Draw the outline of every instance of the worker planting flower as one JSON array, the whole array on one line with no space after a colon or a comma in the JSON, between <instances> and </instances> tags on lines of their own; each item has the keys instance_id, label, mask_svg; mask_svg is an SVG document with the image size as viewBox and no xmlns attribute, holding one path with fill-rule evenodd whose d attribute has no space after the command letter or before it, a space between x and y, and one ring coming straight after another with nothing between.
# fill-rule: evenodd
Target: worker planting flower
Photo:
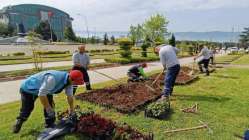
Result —
<instances>
[{"instance_id":1,"label":"worker planting flower","mask_svg":"<svg viewBox=\"0 0 249 140\"><path fill-rule=\"evenodd\" d=\"M73 86L71 85L81 85L84 83L83 78L83 76L81 72L77 70L72 70L70 73L62 71L48 70L50 71L44 71L31 76L23 82L20 88L21 100L21 106L19 116L17 117L15 125L13 127L13 133L17 133L19 132L21 128L23 123L27 120L34 108L34 104L37 98L39 98L43 106L44 110L45 123L45 127L48 128L54 127L54 123L56 119L55 114L54 107L55 105L53 99L53 95L61 93L62 90L65 89L65 93L67 96L67 101L69 105L70 109L69 109L71 114L75 113L74 112L74 107Z\"/></svg>"},{"instance_id":2,"label":"worker planting flower","mask_svg":"<svg viewBox=\"0 0 249 140\"><path fill-rule=\"evenodd\" d=\"M144 68L148 67L147 66L147 65L146 63L142 63L142 64L135 65L133 66L129 69L127 74L129 78L128 81L135 81L146 80L147 78L146 74L144 72Z\"/></svg>"}]
</instances>

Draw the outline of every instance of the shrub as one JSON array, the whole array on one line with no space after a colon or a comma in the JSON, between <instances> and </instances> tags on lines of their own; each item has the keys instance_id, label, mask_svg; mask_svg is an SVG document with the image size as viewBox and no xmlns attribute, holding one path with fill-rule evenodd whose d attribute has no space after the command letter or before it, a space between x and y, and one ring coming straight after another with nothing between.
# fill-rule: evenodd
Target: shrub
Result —
<instances>
[{"instance_id":1,"label":"shrub","mask_svg":"<svg viewBox=\"0 0 249 140\"><path fill-rule=\"evenodd\" d=\"M106 58L105 61L111 63L127 64L132 63L138 63L142 62L155 61L159 60L159 57L141 57L125 58L120 58L116 57L118 58Z\"/></svg>"},{"instance_id":2,"label":"shrub","mask_svg":"<svg viewBox=\"0 0 249 140\"><path fill-rule=\"evenodd\" d=\"M68 54L71 52L69 51L39 51L38 53L39 55L43 55L56 54Z\"/></svg>"},{"instance_id":3,"label":"shrub","mask_svg":"<svg viewBox=\"0 0 249 140\"><path fill-rule=\"evenodd\" d=\"M12 54L14 55L12 56L24 56L26 54L23 52L17 52Z\"/></svg>"},{"instance_id":4,"label":"shrub","mask_svg":"<svg viewBox=\"0 0 249 140\"><path fill-rule=\"evenodd\" d=\"M150 117L160 118L166 115L167 115L168 111L169 113L170 107L170 103L167 101L159 101L152 103L147 107L146 112L147 114L145 115L148 115Z\"/></svg>"},{"instance_id":5,"label":"shrub","mask_svg":"<svg viewBox=\"0 0 249 140\"><path fill-rule=\"evenodd\" d=\"M118 44L120 45L121 52L120 50L120 55L124 58L131 58L132 52L131 53L132 41L130 39L126 38L121 38L118 40Z\"/></svg>"},{"instance_id":6,"label":"shrub","mask_svg":"<svg viewBox=\"0 0 249 140\"><path fill-rule=\"evenodd\" d=\"M147 57L147 48L151 47L150 46L150 44L148 43L144 43L144 45L143 43L141 47L142 49L142 53L141 51L142 57Z\"/></svg>"}]
</instances>

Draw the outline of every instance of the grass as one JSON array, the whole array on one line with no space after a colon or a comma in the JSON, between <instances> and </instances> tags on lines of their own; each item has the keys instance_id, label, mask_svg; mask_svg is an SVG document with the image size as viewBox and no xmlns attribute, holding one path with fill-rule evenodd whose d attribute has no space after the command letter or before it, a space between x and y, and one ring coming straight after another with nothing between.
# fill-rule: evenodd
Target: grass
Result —
<instances>
[{"instance_id":1,"label":"grass","mask_svg":"<svg viewBox=\"0 0 249 140\"><path fill-rule=\"evenodd\" d=\"M232 63L233 64L244 65L248 65L249 63L249 55L247 55L249 54L245 55L240 58Z\"/></svg>"},{"instance_id":2,"label":"grass","mask_svg":"<svg viewBox=\"0 0 249 140\"><path fill-rule=\"evenodd\" d=\"M216 57L215 60L216 63L229 63L233 61L242 56L243 55L237 54L239 55L225 55L220 57Z\"/></svg>"},{"instance_id":3,"label":"grass","mask_svg":"<svg viewBox=\"0 0 249 140\"><path fill-rule=\"evenodd\" d=\"M78 104L83 108L91 107L98 113L108 118L110 118L118 122L125 122L143 132L154 132L156 140L172 139L173 140L218 140L235 140L233 134L236 133L242 134L249 126L249 113L248 109L249 103L249 93L248 89L249 77L249 71L245 69L222 69L208 77L200 76L200 79L190 85L184 86L176 86L171 105L174 111L168 119L162 121L148 118L144 118L143 111L131 115L121 114L113 110L106 110L105 108L83 101L76 101L76 104ZM20 134L15 135L10 132L10 129L19 111L20 103L16 102L0 105L0 125L0 140L11 139L21 139L30 140L35 138L43 128L43 117L41 104L37 100L35 109L29 119L24 125ZM177 134L164 134L164 131L171 129L183 128L188 127L192 127L200 124L199 120L208 123L210 128L214 131L211 134L207 129L176 133ZM55 97L56 106L56 110L65 110L67 106L65 96L61 94ZM196 101L199 105L199 114L186 114L181 112L180 109L194 104ZM94 85L95 89L113 85L116 83L111 81L109 82ZM79 139L76 135L68 135L63 139L70 140L74 140ZM78 93L85 91L81 89Z\"/></svg>"}]
</instances>

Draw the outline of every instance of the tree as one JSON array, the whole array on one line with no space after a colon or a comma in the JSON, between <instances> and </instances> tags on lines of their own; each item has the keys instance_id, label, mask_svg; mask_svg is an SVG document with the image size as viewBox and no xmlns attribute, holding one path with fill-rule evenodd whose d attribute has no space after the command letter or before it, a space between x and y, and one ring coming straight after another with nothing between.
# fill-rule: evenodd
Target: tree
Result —
<instances>
[{"instance_id":1,"label":"tree","mask_svg":"<svg viewBox=\"0 0 249 140\"><path fill-rule=\"evenodd\" d=\"M176 42L174 34L172 34L170 41L169 39L169 44L174 47L176 47Z\"/></svg>"},{"instance_id":2,"label":"tree","mask_svg":"<svg viewBox=\"0 0 249 140\"><path fill-rule=\"evenodd\" d=\"M7 25L8 24L0 23L0 36L5 36L3 37L15 35L14 34L15 31L13 27L12 29L12 27Z\"/></svg>"},{"instance_id":3,"label":"tree","mask_svg":"<svg viewBox=\"0 0 249 140\"><path fill-rule=\"evenodd\" d=\"M48 21L43 22L43 20L34 30L35 33L40 34L42 38L40 39L47 40L51 40L51 38L53 41L57 41L57 37L54 32L54 31L50 29L50 23L49 25ZM51 37L51 30L52 32L52 38Z\"/></svg>"},{"instance_id":4,"label":"tree","mask_svg":"<svg viewBox=\"0 0 249 140\"><path fill-rule=\"evenodd\" d=\"M115 38L112 34L111 39L111 45L114 45L116 42Z\"/></svg>"},{"instance_id":5,"label":"tree","mask_svg":"<svg viewBox=\"0 0 249 140\"><path fill-rule=\"evenodd\" d=\"M240 41L239 39L241 46L245 48L249 46L249 28L244 28L244 30L241 34L240 37Z\"/></svg>"},{"instance_id":6,"label":"tree","mask_svg":"<svg viewBox=\"0 0 249 140\"><path fill-rule=\"evenodd\" d=\"M169 22L167 20L163 15L158 14L151 16L146 22L145 20L144 26L143 24L145 34L151 41L153 46L155 46L156 42L159 42L164 43L165 41L165 36L168 34L167 30L167 26Z\"/></svg>"},{"instance_id":7,"label":"tree","mask_svg":"<svg viewBox=\"0 0 249 140\"><path fill-rule=\"evenodd\" d=\"M104 40L103 41L104 45L108 45L109 41L109 39L107 33L105 33L104 36Z\"/></svg>"},{"instance_id":8,"label":"tree","mask_svg":"<svg viewBox=\"0 0 249 140\"><path fill-rule=\"evenodd\" d=\"M64 33L64 38L69 41L76 41L76 39L77 39L75 34L72 28L72 27L69 26L65 28Z\"/></svg>"},{"instance_id":9,"label":"tree","mask_svg":"<svg viewBox=\"0 0 249 140\"><path fill-rule=\"evenodd\" d=\"M144 35L143 31L143 27L139 24L137 26L133 26L133 25L130 26L129 37L132 41L132 43L136 46L137 43L143 39L143 33Z\"/></svg>"}]
</instances>

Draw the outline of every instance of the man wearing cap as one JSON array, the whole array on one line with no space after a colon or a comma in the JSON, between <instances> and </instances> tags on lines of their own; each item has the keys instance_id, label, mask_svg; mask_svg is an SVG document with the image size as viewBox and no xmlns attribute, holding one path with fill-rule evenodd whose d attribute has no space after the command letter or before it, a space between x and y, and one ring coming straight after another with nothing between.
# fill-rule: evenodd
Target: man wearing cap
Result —
<instances>
[{"instance_id":1,"label":"man wearing cap","mask_svg":"<svg viewBox=\"0 0 249 140\"><path fill-rule=\"evenodd\" d=\"M147 66L147 65L146 63L142 63L142 64L135 65L133 66L129 69L127 74L129 78L128 81L133 81L131 82L142 80L146 80L147 78L146 74L144 72L144 68L148 67Z\"/></svg>"},{"instance_id":2,"label":"man wearing cap","mask_svg":"<svg viewBox=\"0 0 249 140\"><path fill-rule=\"evenodd\" d=\"M73 68L71 69L76 70L78 70L82 72L84 79L84 81L86 85L86 89L88 90L92 90L90 82L90 79L87 71L88 69L89 63L90 65L90 60L89 56L85 53L85 45L82 45L78 47L78 51L74 53L72 58L73 62ZM76 92L77 86L75 86L74 89L74 93Z\"/></svg>"},{"instance_id":3,"label":"man wearing cap","mask_svg":"<svg viewBox=\"0 0 249 140\"><path fill-rule=\"evenodd\" d=\"M202 48L201 52L195 57L194 58L195 61L198 57L200 59L198 63L200 71L203 72L204 72L203 70L203 66L201 65L204 65L204 68L207 76L209 76L209 69L208 69L210 58L210 52L208 48L206 47L208 46L201 45L200 47Z\"/></svg>"},{"instance_id":4,"label":"man wearing cap","mask_svg":"<svg viewBox=\"0 0 249 140\"><path fill-rule=\"evenodd\" d=\"M46 128L50 128L54 126L54 123L56 119L55 115L54 106L53 95L61 93L62 90L65 89L65 93L67 96L67 100L69 107L70 114L74 114L74 106L73 89L72 85L79 85L83 84L83 76L81 72L77 70L74 70L69 73L68 72L60 71L50 70L48 71L44 71L31 76L22 82L20 89L21 99L21 106L19 116L17 117L15 125L13 127L13 133L18 133L20 130L22 126L23 122L25 122L28 118L33 110L36 99L39 98L42 104L44 109L45 125Z\"/></svg>"},{"instance_id":5,"label":"man wearing cap","mask_svg":"<svg viewBox=\"0 0 249 140\"><path fill-rule=\"evenodd\" d=\"M165 70L167 71L165 76L164 83L164 89L162 95L162 99L169 97L171 95L172 95L173 90L177 76L179 73L180 69L180 65L179 61L177 57L177 54L179 50L177 48L170 45L161 45L156 48L156 52L159 54L160 60Z\"/></svg>"}]
</instances>

